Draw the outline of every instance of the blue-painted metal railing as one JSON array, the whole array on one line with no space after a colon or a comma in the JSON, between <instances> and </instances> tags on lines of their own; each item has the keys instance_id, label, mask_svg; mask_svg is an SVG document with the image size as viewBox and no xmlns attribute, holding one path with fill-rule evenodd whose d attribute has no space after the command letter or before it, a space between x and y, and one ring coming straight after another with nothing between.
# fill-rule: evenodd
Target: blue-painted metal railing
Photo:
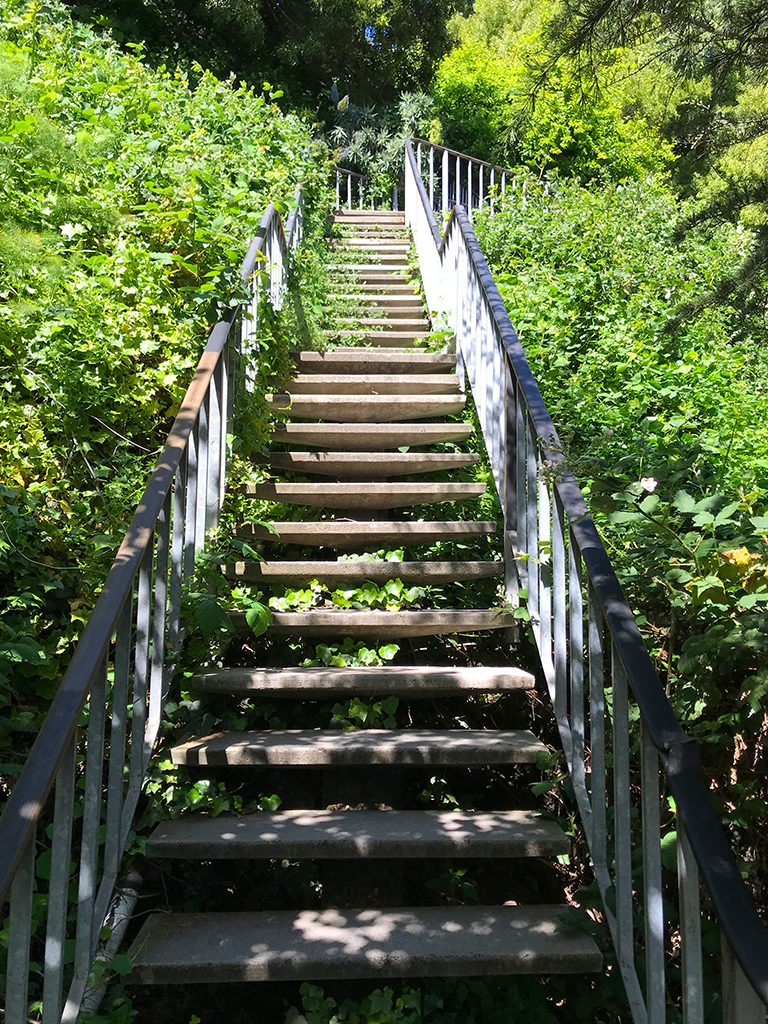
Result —
<instances>
[{"instance_id":1,"label":"blue-painted metal railing","mask_svg":"<svg viewBox=\"0 0 768 1024\"><path fill-rule=\"evenodd\" d=\"M469 379L504 514L505 576L508 602L516 605L524 588L543 673L548 686L607 923L634 1020L646 1024L677 1020L680 1007L685 1024L755 1024L764 1020L768 996L768 933L744 884L702 779L698 747L685 735L673 713L577 483L567 467L555 429L464 209L456 203L451 181L469 180L468 157L452 154L456 174L436 187L435 166L446 167L445 152L423 142L406 147L405 214L413 235L429 307L443 314L456 334L457 357ZM661 838L676 831L676 868L663 865ZM720 957L704 954L703 932L721 936ZM444 208L446 194L453 212L442 236L433 211ZM476 206L484 203L482 185L466 193ZM711 975L712 960L719 961L719 977Z\"/></svg>"},{"instance_id":2,"label":"blue-painted metal railing","mask_svg":"<svg viewBox=\"0 0 768 1024\"><path fill-rule=\"evenodd\" d=\"M259 305L266 297L278 309L285 285L285 266L303 233L300 190L285 229L272 203L267 209L240 270L251 295L244 309L231 310L214 326L178 414L87 625L0 822L0 900L8 899L9 927L4 1024L27 1024L30 975L42 976L42 1024L72 1024L79 1014L160 722L182 638L181 613L182 590L209 531L217 525L226 485L228 435L233 413L233 371L242 366L247 378L253 357ZM34 895L46 873L39 858L48 849L50 854L46 901L35 904Z\"/></svg>"}]
</instances>

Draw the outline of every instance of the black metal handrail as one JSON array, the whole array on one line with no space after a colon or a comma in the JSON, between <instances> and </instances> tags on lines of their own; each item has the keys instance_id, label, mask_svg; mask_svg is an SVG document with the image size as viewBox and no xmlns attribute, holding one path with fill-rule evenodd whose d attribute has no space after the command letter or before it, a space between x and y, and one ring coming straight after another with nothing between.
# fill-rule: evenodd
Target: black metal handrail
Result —
<instances>
[{"instance_id":1,"label":"black metal handrail","mask_svg":"<svg viewBox=\"0 0 768 1024\"><path fill-rule=\"evenodd\" d=\"M685 1019L704 1020L698 875L699 868L725 937L722 998L726 1024L745 1024L764 1017L755 1001L768 1006L768 932L743 881L703 779L698 746L686 736L667 698L575 478L568 469L555 428L463 207L455 206L441 236L412 145L406 145L406 219L412 228L430 306L445 314L456 333L460 370L467 368L504 512L507 600L516 601L519 588L527 585L533 630L556 715L576 797L632 1011L637 1021L666 1021L664 921L660 848L659 769L663 772L676 803L678 826L678 876ZM641 804L643 886L642 935L646 964L642 973L635 968L638 891L633 880L631 800L639 791ZM640 773L632 776L628 701L631 696L640 714ZM610 727L613 750L613 823L606 821L606 746ZM587 777L587 743L593 747ZM734 955L749 983L732 964Z\"/></svg>"},{"instance_id":2,"label":"black metal handrail","mask_svg":"<svg viewBox=\"0 0 768 1024\"><path fill-rule=\"evenodd\" d=\"M215 528L224 497L232 407L231 379L236 363L242 363L254 336L260 295L265 293L279 309L290 247L299 244L302 229L301 198L297 189L286 238L279 214L270 203L239 270L250 296L238 309L229 309L214 326L170 432L74 654L0 820L0 900L10 894L9 945L5 1024L26 1024L36 858L41 825L53 825L43 972L43 1024L72 1024L77 1018L160 723L182 637L180 618L183 582L193 574L196 554L203 548L207 531ZM78 863L76 909L69 902L71 857ZM74 963L70 968L64 957L66 938L74 931ZM81 821L76 845L72 838L76 807ZM82 778L82 799L76 781Z\"/></svg>"}]
</instances>

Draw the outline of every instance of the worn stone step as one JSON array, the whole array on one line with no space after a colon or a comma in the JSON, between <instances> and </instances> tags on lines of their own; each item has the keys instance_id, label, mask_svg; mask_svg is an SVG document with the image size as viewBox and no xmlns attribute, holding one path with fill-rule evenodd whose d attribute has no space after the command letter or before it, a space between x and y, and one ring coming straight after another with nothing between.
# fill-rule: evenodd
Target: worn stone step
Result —
<instances>
[{"instance_id":1,"label":"worn stone step","mask_svg":"<svg viewBox=\"0 0 768 1024\"><path fill-rule=\"evenodd\" d=\"M417 318L409 317L391 318L388 313L379 317L359 317L337 316L330 318L333 324L346 329L346 325L354 325L361 327L386 330L409 331L429 331L429 320L424 316Z\"/></svg>"},{"instance_id":2,"label":"worn stone step","mask_svg":"<svg viewBox=\"0 0 768 1024\"><path fill-rule=\"evenodd\" d=\"M386 271L374 271L358 275L346 275L336 281L335 287L346 292L351 288L366 288L366 294L373 298L378 296L387 297L393 301L401 297L407 301L411 298L416 298L424 302L417 284L407 279L404 275Z\"/></svg>"},{"instance_id":3,"label":"worn stone step","mask_svg":"<svg viewBox=\"0 0 768 1024\"><path fill-rule=\"evenodd\" d=\"M329 293L329 299L335 301L342 301L357 302L365 304L376 304L384 306L397 305L412 308L422 308L424 299L420 293L414 292L411 285L392 285L392 291L385 291L357 292L336 290Z\"/></svg>"},{"instance_id":4,"label":"worn stone step","mask_svg":"<svg viewBox=\"0 0 768 1024\"><path fill-rule=\"evenodd\" d=\"M404 729L320 730L281 730L222 732L191 739L170 749L172 763L178 765L232 766L247 765L277 765L285 767L315 767L360 765L435 766L465 766L534 763L537 757L547 752L547 747L528 730L475 730L469 729L435 730L410 728Z\"/></svg>"},{"instance_id":5,"label":"worn stone step","mask_svg":"<svg viewBox=\"0 0 768 1024\"><path fill-rule=\"evenodd\" d=\"M362 263L359 259L355 263L350 260L332 263L328 265L330 271L346 275L353 274L365 280L369 279L387 281L395 277L401 277L407 281L409 272L408 264L397 255L382 261Z\"/></svg>"},{"instance_id":6,"label":"worn stone step","mask_svg":"<svg viewBox=\"0 0 768 1024\"><path fill-rule=\"evenodd\" d=\"M387 238L378 237L372 238L361 236L347 235L338 240L334 239L330 242L331 248L342 250L368 250L378 253L405 253L409 250L410 244L407 238L399 239L391 236Z\"/></svg>"},{"instance_id":7,"label":"worn stone step","mask_svg":"<svg viewBox=\"0 0 768 1024\"><path fill-rule=\"evenodd\" d=\"M292 357L299 371L310 373L326 373L331 372L336 375L357 374L418 374L426 371L455 373L456 362L454 355L447 353L429 353L410 350L406 353L399 353L389 350L368 350L360 348L347 348L340 351L330 351L320 352L308 351L293 353Z\"/></svg>"},{"instance_id":8,"label":"worn stone step","mask_svg":"<svg viewBox=\"0 0 768 1024\"><path fill-rule=\"evenodd\" d=\"M292 418L320 420L353 423L386 423L396 421L403 422L457 414L463 411L466 401L465 395L411 395L374 395L370 394L355 396L327 394L278 394L265 396L272 408L287 411Z\"/></svg>"},{"instance_id":9,"label":"worn stone step","mask_svg":"<svg viewBox=\"0 0 768 1024\"><path fill-rule=\"evenodd\" d=\"M147 984L192 984L204 982L289 981L371 978L502 975L599 972L602 967L602 955L588 934L567 924L570 907L541 905L530 906L368 909L335 909L267 912L156 914L148 918L128 952L133 963L132 982Z\"/></svg>"},{"instance_id":10,"label":"worn stone step","mask_svg":"<svg viewBox=\"0 0 768 1024\"><path fill-rule=\"evenodd\" d=\"M307 637L341 637L393 639L403 637L444 635L454 633L470 633L517 626L517 620L512 613L495 609L429 610L391 612L368 610L360 612L339 609L325 610L315 609L309 612L273 612L270 632L276 635L299 635ZM243 613L234 612L230 616L235 627L245 635L251 635Z\"/></svg>"},{"instance_id":11,"label":"worn stone step","mask_svg":"<svg viewBox=\"0 0 768 1024\"><path fill-rule=\"evenodd\" d=\"M245 524L238 528L237 535L244 539L284 544L324 547L337 550L353 550L380 549L387 544L414 546L439 542L464 542L492 536L497 532L497 523L490 521L385 521L319 520L269 523L271 529L259 523Z\"/></svg>"},{"instance_id":12,"label":"worn stone step","mask_svg":"<svg viewBox=\"0 0 768 1024\"><path fill-rule=\"evenodd\" d=\"M344 209L340 208L332 213L331 221L335 223L364 223L368 222L387 223L405 223L405 211Z\"/></svg>"},{"instance_id":13,"label":"worn stone step","mask_svg":"<svg viewBox=\"0 0 768 1024\"><path fill-rule=\"evenodd\" d=\"M340 266L346 268L354 261L359 265L367 267L385 267L389 269L396 266L407 273L408 263L406 258L407 246L394 246L388 250L372 249L364 247L352 247L340 243L332 246L337 262L334 267Z\"/></svg>"},{"instance_id":14,"label":"worn stone step","mask_svg":"<svg viewBox=\"0 0 768 1024\"><path fill-rule=\"evenodd\" d=\"M349 451L378 451L395 450L403 447L422 446L445 441L458 442L468 439L472 433L472 424L451 422L441 423L422 423L375 423L371 424L301 423L275 424L269 439L273 442L283 442L290 445L306 445L327 449L333 448Z\"/></svg>"},{"instance_id":15,"label":"worn stone step","mask_svg":"<svg viewBox=\"0 0 768 1024\"><path fill-rule=\"evenodd\" d=\"M286 391L291 394L305 394L408 395L451 394L459 391L459 377L455 374L351 374L339 375L338 374L298 374L286 387Z\"/></svg>"},{"instance_id":16,"label":"worn stone step","mask_svg":"<svg viewBox=\"0 0 768 1024\"><path fill-rule=\"evenodd\" d=\"M242 816L192 817L160 823L147 841L146 854L150 858L218 859L312 859L492 857L505 858L554 857L568 853L571 844L557 821L547 820L533 811L499 811L472 813L453 811L356 811L294 810Z\"/></svg>"},{"instance_id":17,"label":"worn stone step","mask_svg":"<svg viewBox=\"0 0 768 1024\"><path fill-rule=\"evenodd\" d=\"M311 506L320 508L351 509L386 509L428 503L458 502L476 499L485 493L486 485L482 483L413 483L409 482L337 483L281 483L246 484L245 494L249 497L265 501Z\"/></svg>"},{"instance_id":18,"label":"worn stone step","mask_svg":"<svg viewBox=\"0 0 768 1024\"><path fill-rule=\"evenodd\" d=\"M332 339L340 339L347 338L356 343L373 347L378 347L402 349L416 348L418 344L426 344L430 337L430 331L413 331L401 332L393 329L377 331L364 328L353 330L329 328L322 331L325 336Z\"/></svg>"},{"instance_id":19,"label":"worn stone step","mask_svg":"<svg viewBox=\"0 0 768 1024\"><path fill-rule=\"evenodd\" d=\"M479 456L474 453L414 453L300 452L275 452L262 461L273 469L315 475L338 477L357 480L369 480L421 474L467 467L478 464Z\"/></svg>"},{"instance_id":20,"label":"worn stone step","mask_svg":"<svg viewBox=\"0 0 768 1024\"><path fill-rule=\"evenodd\" d=\"M233 579L270 584L298 585L316 579L330 587L356 586L370 581L379 585L390 580L398 579L410 584L445 584L458 581L473 581L496 578L504 573L503 563L495 561L332 561L328 560L268 561L238 561L227 567L226 575Z\"/></svg>"},{"instance_id":21,"label":"worn stone step","mask_svg":"<svg viewBox=\"0 0 768 1024\"><path fill-rule=\"evenodd\" d=\"M329 667L249 669L245 668L227 668L194 676L188 684L193 691L235 695L265 695L271 697L329 699L342 693L370 697L390 695L401 695L413 699L469 693L492 693L535 688L535 679L531 674L515 667L473 667L389 666L354 668Z\"/></svg>"}]
</instances>

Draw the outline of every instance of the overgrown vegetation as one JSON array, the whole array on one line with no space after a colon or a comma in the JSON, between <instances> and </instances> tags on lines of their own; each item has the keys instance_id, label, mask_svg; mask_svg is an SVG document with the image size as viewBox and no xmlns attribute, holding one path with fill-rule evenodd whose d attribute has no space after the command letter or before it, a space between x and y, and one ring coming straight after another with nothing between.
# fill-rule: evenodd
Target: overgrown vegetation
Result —
<instances>
[{"instance_id":1,"label":"overgrown vegetation","mask_svg":"<svg viewBox=\"0 0 768 1024\"><path fill-rule=\"evenodd\" d=\"M0 420L0 707L4 712L0 735L5 772L16 772L25 746L21 733L34 734L68 658L196 364L210 325L240 295L237 268L269 198L288 207L297 183L305 181L310 222L313 198L326 173L308 150L309 130L296 116L280 111L277 92L217 80L208 72L151 71L142 60L140 47L128 53L70 17L58 3L3 0L0 9L0 352L4 392ZM262 360L262 377L271 371L272 359Z\"/></svg>"},{"instance_id":2,"label":"overgrown vegetation","mask_svg":"<svg viewBox=\"0 0 768 1024\"><path fill-rule=\"evenodd\" d=\"M765 138L767 129L763 42L743 30L761 4L710 4L706 32L697 38L691 4L648 13L633 0L605 4L478 0L470 11L453 2L424 4L420 22L406 4L334 6L303 3L267 10L246 2L187 5L86 3L73 9L99 28L74 22L56 0L0 0L0 346L5 394L0 419L0 762L12 778L56 686L212 323L240 294L235 268L269 198L288 208L296 182L305 182L309 231L322 232L323 153L305 122L281 109L281 88L327 118L321 132L343 163L371 175L373 198L383 201L399 176L404 138L412 133L551 180L547 201L535 192L477 228L508 308L677 713L705 748L708 772L760 902L765 905L766 701L768 694L768 445L765 334ZM260 554L222 539L187 598L188 664L217 666L229 651L240 664L371 665L433 657L426 644L308 644L263 639L271 609L419 607L443 602L447 595L396 582L344 590L311 584L268 594L224 581L220 564ZM537 1020L620 1018L622 1003L592 989L440 981L341 997L304 985L288 1016L290 1024L468 1022L527 1014ZM425 708L397 698L311 703L289 712L280 702L199 698L188 689L188 668L165 723L178 734L235 726L357 728L458 721L456 707L444 701ZM141 829L166 816L277 809L284 792L196 776L161 759L151 769ZM314 248L294 268L310 317L272 320L260 381L280 367L296 330L312 333L322 314L322 255ZM255 879L243 872L225 899L315 899L323 886L312 866L285 862ZM434 776L419 780L413 799L428 807L482 806L486 782ZM451 864L423 882L431 898L472 902L479 891L471 872ZM542 779L516 782L562 815L562 770L553 760ZM462 708L462 726L511 721L510 704L477 698ZM451 605L502 602L494 587L453 589ZM474 663L490 653L467 642L447 651L452 664ZM252 442L264 435L265 410L256 401L245 414ZM133 1014L118 987L108 1013L116 1024ZM251 635L237 636L224 606L240 608ZM495 516L491 498L468 515ZM382 550L378 555L397 561L414 553ZM577 889L581 854L576 854L570 891ZM251 519L287 511L255 507ZM437 545L425 557L453 555Z\"/></svg>"}]
</instances>

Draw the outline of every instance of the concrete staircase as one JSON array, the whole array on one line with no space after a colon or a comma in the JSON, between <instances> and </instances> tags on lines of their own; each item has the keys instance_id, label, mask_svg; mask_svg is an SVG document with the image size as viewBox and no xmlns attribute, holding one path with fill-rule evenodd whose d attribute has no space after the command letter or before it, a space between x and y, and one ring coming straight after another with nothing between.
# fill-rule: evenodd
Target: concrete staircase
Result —
<instances>
[{"instance_id":1,"label":"concrete staircase","mask_svg":"<svg viewBox=\"0 0 768 1024\"><path fill-rule=\"evenodd\" d=\"M532 675L511 665L456 664L456 644L513 626L513 614L495 607L441 607L388 610L328 608L273 613L270 638L400 640L415 637L451 637L444 664L399 664L364 667L235 666L197 674L189 685L199 693L296 702L389 697L457 701L450 728L423 728L402 713L395 728L224 731L175 743L170 752L174 765L322 774L324 804L236 817L191 816L161 824L147 844L149 858L214 862L237 860L312 860L343 863L344 885L328 883L318 906L296 910L153 914L146 920L130 951L134 966L133 981L151 985L209 982L599 972L602 956L588 935L566 921L568 905L544 904L476 906L400 906L404 875L424 858L483 858L493 871L527 872L526 858L553 858L568 852L568 842L559 824L534 810L503 807L475 812L408 806L407 773L532 765L547 748L528 729L465 728L462 700L497 699L534 688ZM336 213L334 289L329 298L329 338L353 343L324 351L296 353L296 375L284 393L268 396L277 416L270 450L261 462L274 473L300 477L251 485L246 494L255 499L307 508L306 519L245 524L238 533L250 543L263 545L267 558L228 566L230 579L262 588L319 581L332 590L397 580L413 585L452 586L502 577L502 563L492 557L463 559L459 545L488 546L497 530L495 521L452 518L449 511L478 501L486 485L442 478L476 465L478 453L453 449L472 436L472 424L454 419L465 407L452 354L419 348L430 335L429 319L408 264L409 242L402 213ZM366 900L368 864L388 863L383 892L392 906ZM420 556L404 561L338 559L337 553L380 552L392 544ZM446 519L421 518L419 505L446 507ZM232 616L244 637L249 631L243 613ZM422 557L435 544L449 556ZM392 808L377 810L384 792ZM379 514L400 508L399 518Z\"/></svg>"}]
</instances>

